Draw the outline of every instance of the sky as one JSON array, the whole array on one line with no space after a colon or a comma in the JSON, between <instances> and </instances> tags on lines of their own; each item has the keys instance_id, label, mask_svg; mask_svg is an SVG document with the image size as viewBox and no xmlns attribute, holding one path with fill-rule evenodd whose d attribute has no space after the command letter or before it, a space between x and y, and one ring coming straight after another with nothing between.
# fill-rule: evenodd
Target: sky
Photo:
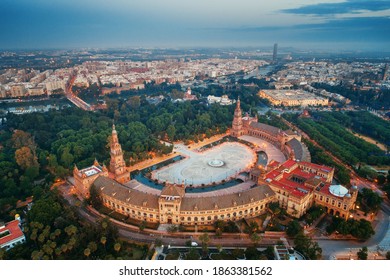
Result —
<instances>
[{"instance_id":1,"label":"sky","mask_svg":"<svg viewBox=\"0 0 390 280\"><path fill-rule=\"evenodd\" d=\"M232 0L14 0L0 0L0 49L97 48L136 47L160 47L164 48L197 47L256 47L271 46L277 42L279 46L309 49L388 51L390 46L390 0Z\"/></svg>"}]
</instances>

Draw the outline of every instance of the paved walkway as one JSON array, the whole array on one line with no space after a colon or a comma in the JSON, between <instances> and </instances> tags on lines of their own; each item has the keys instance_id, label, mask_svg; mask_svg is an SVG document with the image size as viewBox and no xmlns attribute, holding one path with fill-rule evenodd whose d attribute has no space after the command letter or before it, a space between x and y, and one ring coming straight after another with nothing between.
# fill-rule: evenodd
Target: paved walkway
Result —
<instances>
[{"instance_id":1,"label":"paved walkway","mask_svg":"<svg viewBox=\"0 0 390 280\"><path fill-rule=\"evenodd\" d=\"M286 161L286 159L283 153L276 147L272 144L266 141L252 136L245 135L238 138L256 145L260 150L262 150L267 154L268 160L267 164L272 160L279 161L277 162L282 162Z\"/></svg>"},{"instance_id":2,"label":"paved walkway","mask_svg":"<svg viewBox=\"0 0 390 280\"><path fill-rule=\"evenodd\" d=\"M235 142L226 142L222 144L204 151L198 152L188 149L184 144L175 144L175 151L186 157L186 159L174 163L152 172L152 179L156 179L159 181L197 186L208 185L214 182L216 183L236 177L240 172L249 170L254 165L256 160L256 156L255 152L245 145ZM223 166L217 167L213 167L208 164L213 160L220 160L224 162Z\"/></svg>"}]
</instances>

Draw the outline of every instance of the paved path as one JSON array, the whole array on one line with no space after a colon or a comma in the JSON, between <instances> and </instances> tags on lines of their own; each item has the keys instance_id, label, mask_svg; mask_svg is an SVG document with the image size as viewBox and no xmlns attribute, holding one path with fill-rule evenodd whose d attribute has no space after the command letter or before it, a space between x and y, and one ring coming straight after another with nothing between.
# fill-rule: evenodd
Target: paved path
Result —
<instances>
[{"instance_id":1,"label":"paved path","mask_svg":"<svg viewBox=\"0 0 390 280\"><path fill-rule=\"evenodd\" d=\"M279 161L277 162L282 162L286 161L286 158L282 152L276 147L272 144L266 141L252 136L245 135L238 138L248 142L249 142L257 146L258 148L259 149L264 151L267 155L268 159L267 164L272 160Z\"/></svg>"},{"instance_id":2,"label":"paved path","mask_svg":"<svg viewBox=\"0 0 390 280\"><path fill-rule=\"evenodd\" d=\"M174 183L197 186L206 185L213 183L218 183L222 181L237 177L238 173L240 172L249 170L255 163L256 159L256 154L246 145L235 142L227 142L203 151L196 151L188 149L185 145L179 144L175 144L175 150L186 158L178 162L173 163L160 169L156 170L152 172L152 179L165 182ZM212 167L209 163L214 160L219 160L223 162L223 165L219 167Z\"/></svg>"},{"instance_id":3,"label":"paved path","mask_svg":"<svg viewBox=\"0 0 390 280\"><path fill-rule=\"evenodd\" d=\"M376 220L374 229L375 231L375 235L365 242L361 242L353 240L341 240L319 239L313 238L318 242L319 246L323 249L323 258L328 259L345 258L345 256L351 255L351 259L352 258L356 259L356 253L364 246L368 247L370 256L369 255L370 259L379 258L378 251L380 247L381 243L383 246L389 242L390 230L389 226L390 222L389 214L386 209L386 211L379 211ZM389 249L385 250L379 250L379 251L384 256Z\"/></svg>"}]
</instances>

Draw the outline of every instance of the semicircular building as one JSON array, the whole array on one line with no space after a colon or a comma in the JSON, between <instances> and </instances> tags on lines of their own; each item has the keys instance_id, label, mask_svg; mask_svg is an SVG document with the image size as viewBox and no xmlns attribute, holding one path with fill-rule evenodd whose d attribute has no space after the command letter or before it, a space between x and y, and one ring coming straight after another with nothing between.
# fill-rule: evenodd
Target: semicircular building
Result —
<instances>
[{"instance_id":1,"label":"semicircular building","mask_svg":"<svg viewBox=\"0 0 390 280\"><path fill-rule=\"evenodd\" d=\"M95 161L92 166L80 170L75 166L73 173L73 182L78 192L85 198L89 197L92 184L100 194L102 199L103 205L126 216L130 219L137 222L145 221L152 223L186 225L208 225L213 224L218 220L231 221L258 216L266 212L270 203L278 201L280 206L286 209L289 215L299 218L314 204L322 205L328 213L347 219L354 207L357 195L357 189L332 186L334 168L310 163L310 154L301 141L301 136L291 130L285 131L278 128L257 122L257 118L242 115L239 99L235 111L231 131L231 136L239 138L249 136L261 139L279 149L287 159L280 162L272 159L265 167L254 164L245 172L249 175L236 185L219 190L193 193L189 192L183 184L177 184L165 183L162 190L152 188L130 177L129 173L126 168L120 143L114 125L112 132L112 140L110 144L110 154L111 158L109 169Z\"/></svg>"}]
</instances>

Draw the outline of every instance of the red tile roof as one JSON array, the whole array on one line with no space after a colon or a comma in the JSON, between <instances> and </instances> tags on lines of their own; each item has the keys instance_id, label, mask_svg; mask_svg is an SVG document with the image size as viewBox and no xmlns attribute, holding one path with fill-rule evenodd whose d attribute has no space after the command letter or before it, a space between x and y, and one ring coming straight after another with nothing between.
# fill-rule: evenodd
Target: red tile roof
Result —
<instances>
[{"instance_id":1,"label":"red tile roof","mask_svg":"<svg viewBox=\"0 0 390 280\"><path fill-rule=\"evenodd\" d=\"M2 245L24 236L23 232L22 231L19 226L19 222L18 220L14 220L6 224L6 225L4 228L0 229L0 235L4 232L8 230L10 234L0 238L0 245Z\"/></svg>"},{"instance_id":2,"label":"red tile roof","mask_svg":"<svg viewBox=\"0 0 390 280\"><path fill-rule=\"evenodd\" d=\"M324 193L329 193L329 188L330 184L325 182L327 181L314 173L308 172L299 167L291 170L295 164L299 163L301 165L309 167L313 169L319 169L323 171L330 172L333 168L325 166L310 163L306 162L298 162L294 160L290 159L285 162L278 168L271 171L266 174L265 179L272 179L271 184L278 188L283 189L287 191L292 195L298 197L304 197L308 193L309 193L313 190L305 185L304 182L312 178L316 178L326 184L320 191ZM304 179L300 183L289 179L295 175ZM274 179L281 174L283 174L280 179ZM287 169L292 171L286 172L282 171Z\"/></svg>"},{"instance_id":3,"label":"red tile roof","mask_svg":"<svg viewBox=\"0 0 390 280\"><path fill-rule=\"evenodd\" d=\"M307 193L297 190L297 186L294 186L290 185L290 182L292 181L285 182L287 181L273 181L271 184L275 186L285 190L291 194L289 195L292 195L296 197L304 197ZM303 186L299 185L298 187L299 187L306 190Z\"/></svg>"},{"instance_id":4,"label":"red tile roof","mask_svg":"<svg viewBox=\"0 0 390 280\"><path fill-rule=\"evenodd\" d=\"M267 174L266 175L266 179L273 179L279 175L280 175L281 172L277 170L274 170L272 171Z\"/></svg>"},{"instance_id":5,"label":"red tile roof","mask_svg":"<svg viewBox=\"0 0 390 280\"><path fill-rule=\"evenodd\" d=\"M332 195L332 196L334 195L330 193L329 189L331 185L332 184L328 183L323 186L325 187L322 187L319 191L319 192L324 194L327 195Z\"/></svg>"},{"instance_id":6,"label":"red tile roof","mask_svg":"<svg viewBox=\"0 0 390 280\"><path fill-rule=\"evenodd\" d=\"M294 170L288 175L294 174L292 175L295 175L301 177L305 179L309 179L314 177L315 175L315 174L304 171L298 168Z\"/></svg>"},{"instance_id":7,"label":"red tile roof","mask_svg":"<svg viewBox=\"0 0 390 280\"><path fill-rule=\"evenodd\" d=\"M295 160L290 159L288 160L282 164L283 167L289 169L297 163Z\"/></svg>"}]
</instances>

